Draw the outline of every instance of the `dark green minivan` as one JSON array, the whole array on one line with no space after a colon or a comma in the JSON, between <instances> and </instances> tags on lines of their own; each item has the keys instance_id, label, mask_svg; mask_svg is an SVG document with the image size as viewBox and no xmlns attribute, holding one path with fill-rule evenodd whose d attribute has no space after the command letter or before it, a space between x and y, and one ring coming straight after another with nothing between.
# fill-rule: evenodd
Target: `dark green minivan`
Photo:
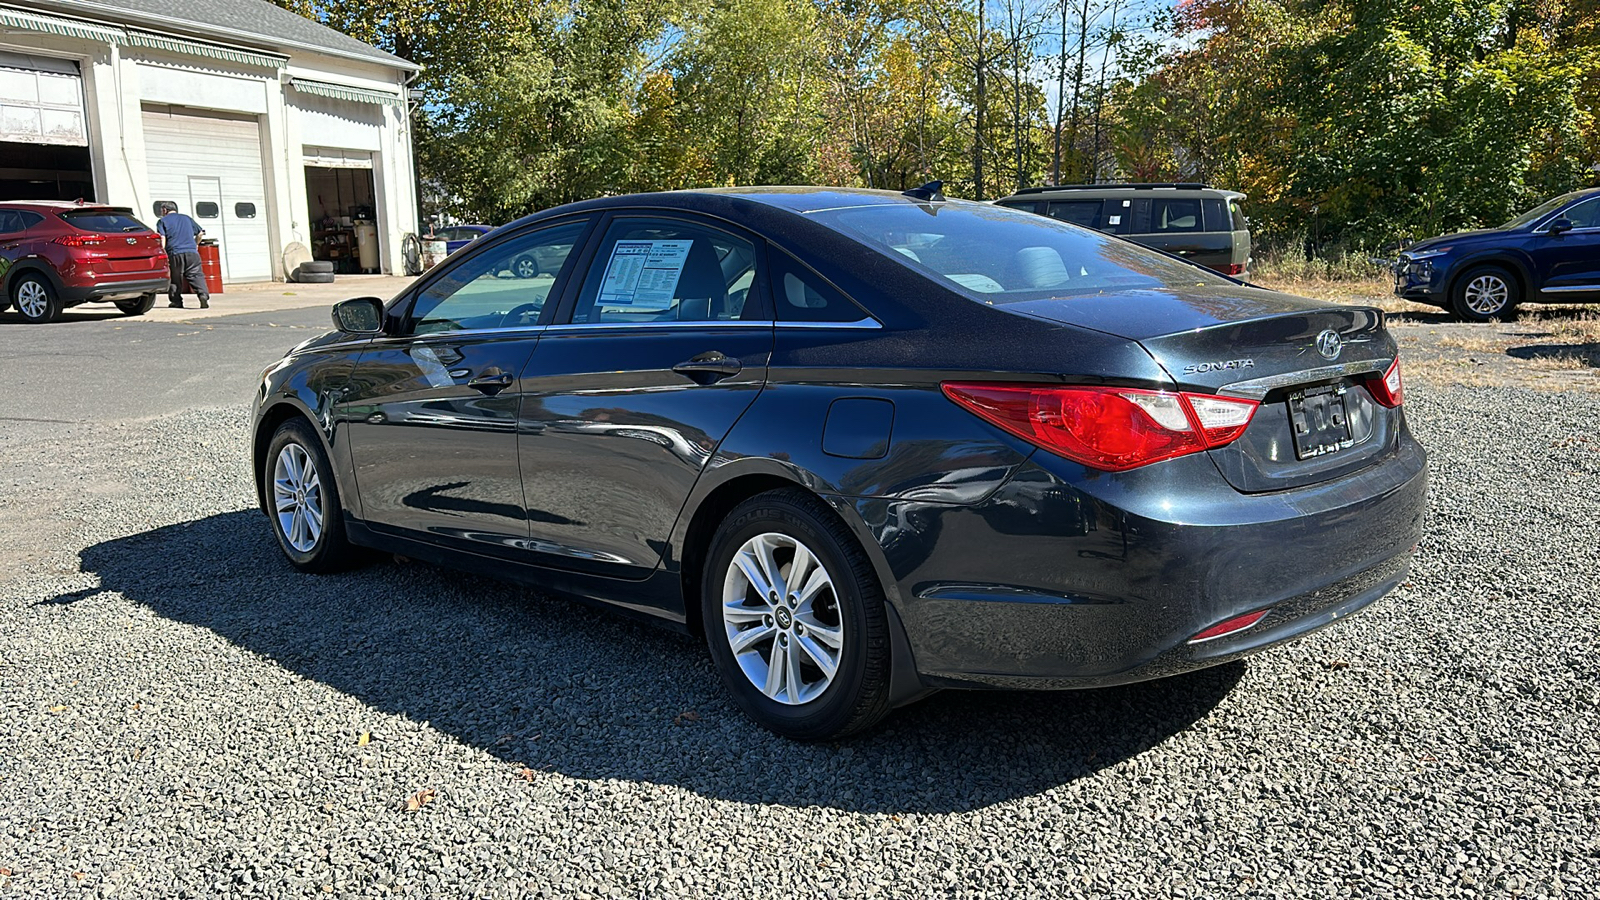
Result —
<instances>
[{"instance_id":1,"label":"dark green minivan","mask_svg":"<svg viewBox=\"0 0 1600 900\"><path fill-rule=\"evenodd\" d=\"M1033 212L1110 234L1184 258L1230 276L1243 277L1248 273L1252 248L1248 222L1238 204L1246 197L1240 192L1216 189L1201 183L1063 185L1025 189L994 202L999 205Z\"/></svg>"}]
</instances>

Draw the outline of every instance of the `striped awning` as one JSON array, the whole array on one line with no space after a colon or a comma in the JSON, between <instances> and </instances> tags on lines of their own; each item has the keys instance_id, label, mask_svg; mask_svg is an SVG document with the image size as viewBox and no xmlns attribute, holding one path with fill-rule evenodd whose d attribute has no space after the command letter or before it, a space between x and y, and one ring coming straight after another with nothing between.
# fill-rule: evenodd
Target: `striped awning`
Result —
<instances>
[{"instance_id":1,"label":"striped awning","mask_svg":"<svg viewBox=\"0 0 1600 900\"><path fill-rule=\"evenodd\" d=\"M215 59L242 64L282 70L287 64L287 57L236 49L191 40L169 37L129 29L123 42L127 45L162 50L174 53Z\"/></svg>"},{"instance_id":2,"label":"striped awning","mask_svg":"<svg viewBox=\"0 0 1600 900\"><path fill-rule=\"evenodd\" d=\"M295 90L307 94L363 103L394 105L403 105L403 98L397 94L381 91L295 78L290 83Z\"/></svg>"},{"instance_id":3,"label":"striped awning","mask_svg":"<svg viewBox=\"0 0 1600 900\"><path fill-rule=\"evenodd\" d=\"M4 7L0 7L0 26L49 34L113 43L123 43L123 32L119 29L97 25L76 20L56 17Z\"/></svg>"}]
</instances>

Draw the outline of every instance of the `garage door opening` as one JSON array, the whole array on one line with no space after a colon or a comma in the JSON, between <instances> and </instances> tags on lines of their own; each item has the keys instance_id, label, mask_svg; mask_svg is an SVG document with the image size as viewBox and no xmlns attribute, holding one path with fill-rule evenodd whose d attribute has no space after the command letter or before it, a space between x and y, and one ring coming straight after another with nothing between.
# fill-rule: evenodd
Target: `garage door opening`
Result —
<instances>
[{"instance_id":1,"label":"garage door opening","mask_svg":"<svg viewBox=\"0 0 1600 900\"><path fill-rule=\"evenodd\" d=\"M89 151L87 147L53 146L0 141L0 200L96 200Z\"/></svg>"},{"instance_id":2,"label":"garage door opening","mask_svg":"<svg viewBox=\"0 0 1600 900\"><path fill-rule=\"evenodd\" d=\"M368 167L311 165L309 161L305 169L312 240L310 248L314 259L332 262L336 272L350 274L377 271L380 265L379 242L375 211L375 189L369 154L365 161Z\"/></svg>"}]
</instances>

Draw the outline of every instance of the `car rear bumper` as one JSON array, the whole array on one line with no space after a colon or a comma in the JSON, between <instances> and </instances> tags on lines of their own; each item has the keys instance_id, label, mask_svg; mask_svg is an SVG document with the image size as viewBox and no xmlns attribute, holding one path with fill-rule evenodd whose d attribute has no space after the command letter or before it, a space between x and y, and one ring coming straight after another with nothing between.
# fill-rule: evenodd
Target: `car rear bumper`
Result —
<instances>
[{"instance_id":1,"label":"car rear bumper","mask_svg":"<svg viewBox=\"0 0 1600 900\"><path fill-rule=\"evenodd\" d=\"M163 294L169 290L170 282L168 277L163 276L159 278L148 278L126 281L108 281L86 286L63 285L60 292L64 305L74 305L89 302L109 301L132 298L147 293Z\"/></svg>"},{"instance_id":2,"label":"car rear bumper","mask_svg":"<svg viewBox=\"0 0 1600 900\"><path fill-rule=\"evenodd\" d=\"M1301 489L1250 496L1229 489L1203 455L1168 461L1130 478L1107 476L1073 485L1055 458L1039 453L1005 486L981 504L965 508L871 501L857 505L877 533L897 582L896 602L921 680L930 686L1060 689L1095 687L1152 679L1237 659L1336 622L1373 602L1404 580L1422 528L1427 484L1425 453L1407 434L1386 459L1357 475ZM1247 629L1197 644L1189 639L1220 622L1263 609L1267 616Z\"/></svg>"}]
</instances>

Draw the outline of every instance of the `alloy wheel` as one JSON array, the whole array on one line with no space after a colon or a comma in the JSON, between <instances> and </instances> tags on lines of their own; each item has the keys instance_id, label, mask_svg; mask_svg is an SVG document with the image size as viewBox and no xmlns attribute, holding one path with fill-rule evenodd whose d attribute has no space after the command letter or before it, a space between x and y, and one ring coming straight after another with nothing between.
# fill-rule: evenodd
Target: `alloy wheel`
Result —
<instances>
[{"instance_id":1,"label":"alloy wheel","mask_svg":"<svg viewBox=\"0 0 1600 900\"><path fill-rule=\"evenodd\" d=\"M34 279L27 279L20 282L17 287L16 300L19 311L29 318L41 318L48 308L49 298L46 287Z\"/></svg>"},{"instance_id":2,"label":"alloy wheel","mask_svg":"<svg viewBox=\"0 0 1600 900\"><path fill-rule=\"evenodd\" d=\"M280 531L291 547L300 553L309 553L316 547L323 530L323 500L320 481L315 464L305 448L294 442L284 445L275 461L273 481L274 506Z\"/></svg>"},{"instance_id":3,"label":"alloy wheel","mask_svg":"<svg viewBox=\"0 0 1600 900\"><path fill-rule=\"evenodd\" d=\"M1472 311L1481 315L1491 315L1500 312L1507 304L1510 294L1510 287L1501 277L1491 274L1483 274L1472 279L1468 284L1463 295L1466 306Z\"/></svg>"},{"instance_id":4,"label":"alloy wheel","mask_svg":"<svg viewBox=\"0 0 1600 900\"><path fill-rule=\"evenodd\" d=\"M749 538L734 555L725 577L722 598L723 625L735 660L748 680L770 700L792 706L807 703L822 695L837 676L842 661L845 633L833 580L819 558L806 545L787 534L768 532Z\"/></svg>"}]
</instances>

